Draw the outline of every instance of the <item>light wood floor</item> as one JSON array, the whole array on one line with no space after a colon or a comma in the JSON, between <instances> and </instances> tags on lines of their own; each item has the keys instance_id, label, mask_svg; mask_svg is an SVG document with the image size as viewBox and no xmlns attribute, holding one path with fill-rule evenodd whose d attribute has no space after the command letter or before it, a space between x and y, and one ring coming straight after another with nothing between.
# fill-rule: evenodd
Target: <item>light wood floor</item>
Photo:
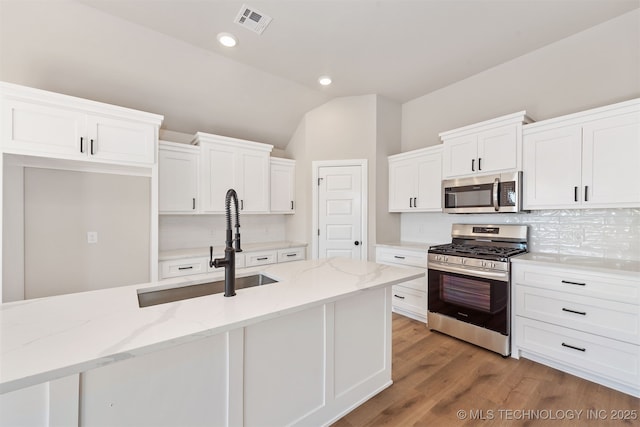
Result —
<instances>
[{"instance_id":1,"label":"light wood floor","mask_svg":"<svg viewBox=\"0 0 640 427\"><path fill-rule=\"evenodd\" d=\"M388 426L534 426L622 426L629 425L640 426L640 399L613 390L525 359L503 358L497 354L436 332L432 332L422 323L394 314L393 321L393 385L335 423L333 427ZM617 414L636 419L612 420Z\"/></svg>"}]
</instances>

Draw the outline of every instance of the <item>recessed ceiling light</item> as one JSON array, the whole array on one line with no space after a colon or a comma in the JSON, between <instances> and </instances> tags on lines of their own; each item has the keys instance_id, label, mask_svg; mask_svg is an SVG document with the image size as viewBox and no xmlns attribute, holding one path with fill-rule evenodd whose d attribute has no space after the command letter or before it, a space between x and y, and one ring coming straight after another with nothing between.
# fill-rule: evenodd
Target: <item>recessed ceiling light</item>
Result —
<instances>
[{"instance_id":1,"label":"recessed ceiling light","mask_svg":"<svg viewBox=\"0 0 640 427\"><path fill-rule=\"evenodd\" d=\"M331 78L328 76L321 76L318 80L319 83L323 86L327 86L331 84L332 82Z\"/></svg>"},{"instance_id":2,"label":"recessed ceiling light","mask_svg":"<svg viewBox=\"0 0 640 427\"><path fill-rule=\"evenodd\" d=\"M236 38L232 34L223 32L222 32L217 35L217 39L220 44L226 47L232 47L236 46L237 42Z\"/></svg>"}]
</instances>

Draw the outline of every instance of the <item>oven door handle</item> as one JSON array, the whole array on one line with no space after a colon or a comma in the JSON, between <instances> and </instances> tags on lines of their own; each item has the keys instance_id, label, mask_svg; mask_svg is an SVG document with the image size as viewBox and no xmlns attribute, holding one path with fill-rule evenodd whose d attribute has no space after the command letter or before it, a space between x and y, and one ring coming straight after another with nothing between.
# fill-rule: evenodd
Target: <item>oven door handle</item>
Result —
<instances>
[{"instance_id":1,"label":"oven door handle","mask_svg":"<svg viewBox=\"0 0 640 427\"><path fill-rule=\"evenodd\" d=\"M499 178L495 178L493 185L492 196L493 206L496 212L499 211L499 200L498 196L499 182L500 182Z\"/></svg>"},{"instance_id":2,"label":"oven door handle","mask_svg":"<svg viewBox=\"0 0 640 427\"><path fill-rule=\"evenodd\" d=\"M506 282L508 282L509 278L508 272L500 272L466 268L467 267L459 267L451 265L429 265L428 269L430 270L447 272L454 273L474 277L484 278L496 280Z\"/></svg>"}]
</instances>

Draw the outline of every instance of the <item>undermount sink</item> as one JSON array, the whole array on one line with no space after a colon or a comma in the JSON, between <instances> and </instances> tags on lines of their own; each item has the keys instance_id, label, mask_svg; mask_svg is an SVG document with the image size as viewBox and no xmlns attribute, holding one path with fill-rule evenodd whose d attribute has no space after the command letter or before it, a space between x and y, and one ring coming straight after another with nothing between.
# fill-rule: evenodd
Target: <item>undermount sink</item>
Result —
<instances>
[{"instance_id":1,"label":"undermount sink","mask_svg":"<svg viewBox=\"0 0 640 427\"><path fill-rule=\"evenodd\" d=\"M224 292L224 278L223 280L173 288L147 291L143 289L138 291L139 308L172 302L204 296ZM235 288L240 289L260 286L277 282L278 281L261 274L235 278Z\"/></svg>"}]
</instances>

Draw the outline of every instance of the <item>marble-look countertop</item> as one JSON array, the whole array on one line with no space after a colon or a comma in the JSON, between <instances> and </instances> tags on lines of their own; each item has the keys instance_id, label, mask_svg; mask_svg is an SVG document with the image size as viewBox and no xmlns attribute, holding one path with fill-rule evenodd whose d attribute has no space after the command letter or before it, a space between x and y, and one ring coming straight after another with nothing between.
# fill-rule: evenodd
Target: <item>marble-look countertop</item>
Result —
<instances>
[{"instance_id":1,"label":"marble-look countertop","mask_svg":"<svg viewBox=\"0 0 640 427\"><path fill-rule=\"evenodd\" d=\"M557 254L531 252L510 258L513 263L531 263L546 266L554 267L577 268L583 271L623 274L638 278L640 273L640 262L623 260Z\"/></svg>"},{"instance_id":2,"label":"marble-look countertop","mask_svg":"<svg viewBox=\"0 0 640 427\"><path fill-rule=\"evenodd\" d=\"M137 290L183 286L198 283L189 276L149 283L0 304L0 393L8 392L92 369L118 361L227 331L307 308L331 302L371 289L392 285L424 276L424 270L416 268L400 268L363 261L335 258L331 259L299 261L245 269L237 273L237 277L260 272L280 281L271 285L238 290L235 297L227 298L219 294L142 308L138 308ZM222 277L223 273L209 275L208 281Z\"/></svg>"},{"instance_id":3,"label":"marble-look countertop","mask_svg":"<svg viewBox=\"0 0 640 427\"><path fill-rule=\"evenodd\" d=\"M418 250L422 251L426 253L430 246L434 246L440 244L447 243L451 242L433 243L412 242L404 241L393 241L391 242L385 242L377 243L376 246L385 247L414 250Z\"/></svg>"},{"instance_id":4,"label":"marble-look countertop","mask_svg":"<svg viewBox=\"0 0 640 427\"><path fill-rule=\"evenodd\" d=\"M277 241L273 242L249 243L242 243L243 252L254 252L270 250L288 249L309 246L305 243L286 241ZM196 257L209 257L210 247L201 247L199 248L190 248L162 251L159 252L159 261L163 261L187 258ZM220 255L224 253L225 246L223 245L214 245L214 254Z\"/></svg>"}]
</instances>

